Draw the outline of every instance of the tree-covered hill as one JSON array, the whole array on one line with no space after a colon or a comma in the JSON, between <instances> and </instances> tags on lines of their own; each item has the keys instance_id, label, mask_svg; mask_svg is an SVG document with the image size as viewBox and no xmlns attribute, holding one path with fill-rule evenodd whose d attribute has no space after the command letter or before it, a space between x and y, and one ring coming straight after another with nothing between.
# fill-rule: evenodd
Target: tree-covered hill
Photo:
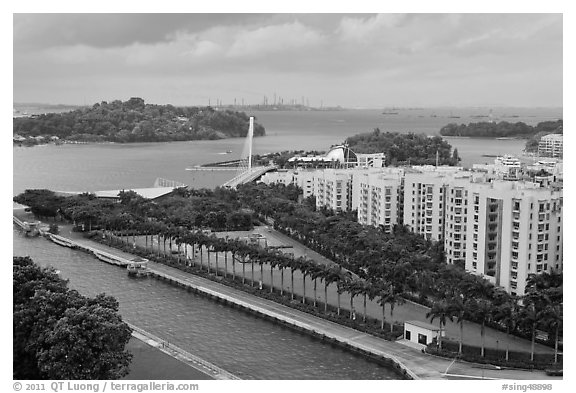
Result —
<instances>
[{"instance_id":1,"label":"tree-covered hill","mask_svg":"<svg viewBox=\"0 0 576 393\"><path fill-rule=\"evenodd\" d=\"M440 137L429 137L425 135L412 133L404 134L389 132L383 133L377 128L371 133L359 134L348 138L347 142L351 150L357 153L377 153L381 152L385 153L387 165L400 165L404 164L415 165L434 165L436 162L436 156L438 153L438 160L440 165L457 165L460 160L457 150L452 151L451 145Z\"/></svg>"},{"instance_id":2,"label":"tree-covered hill","mask_svg":"<svg viewBox=\"0 0 576 393\"><path fill-rule=\"evenodd\" d=\"M528 138L540 132L551 133L563 125L563 120L547 121L539 123L534 127L521 122L512 123L504 121L498 123L488 122L469 123L468 125L462 124L451 123L443 127L440 131L440 135L445 136L487 137L521 137Z\"/></svg>"},{"instance_id":3,"label":"tree-covered hill","mask_svg":"<svg viewBox=\"0 0 576 393\"><path fill-rule=\"evenodd\" d=\"M146 104L142 98L132 98L124 102L116 100L109 103L105 102L95 104L89 108L84 108L64 113L50 113L32 117L13 118L13 133L23 137L54 136L64 140L93 142L108 141L124 143L131 142L149 142L217 139L246 136L249 126L249 118L246 113L227 110L221 111L208 107L177 107L170 105ZM261 136L265 134L264 126L255 123L254 136Z\"/></svg>"}]
</instances>

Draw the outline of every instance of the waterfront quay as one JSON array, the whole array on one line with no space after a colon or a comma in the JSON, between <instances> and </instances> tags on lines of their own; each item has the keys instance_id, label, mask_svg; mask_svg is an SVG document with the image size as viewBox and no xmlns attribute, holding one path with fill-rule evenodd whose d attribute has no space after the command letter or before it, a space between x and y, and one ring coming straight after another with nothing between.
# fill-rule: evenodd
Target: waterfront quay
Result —
<instances>
[{"instance_id":1,"label":"waterfront quay","mask_svg":"<svg viewBox=\"0 0 576 393\"><path fill-rule=\"evenodd\" d=\"M420 379L436 379L460 377L464 378L529 379L542 379L547 378L544 372L515 370L502 370L481 368L476 365L444 359L421 353L419 348L414 348L395 342L391 342L328 321L246 293L210 280L195 276L161 264L149 263L152 276L180 287L185 288L234 307L241 309L314 336L326 342L345 347L349 350L380 360L398 370L400 374L404 373L407 378ZM115 256L120 260L130 259L131 255L95 242L80 238L80 234L72 233L73 242L83 248L94 248ZM126 274L124 270L118 274Z\"/></svg>"}]
</instances>

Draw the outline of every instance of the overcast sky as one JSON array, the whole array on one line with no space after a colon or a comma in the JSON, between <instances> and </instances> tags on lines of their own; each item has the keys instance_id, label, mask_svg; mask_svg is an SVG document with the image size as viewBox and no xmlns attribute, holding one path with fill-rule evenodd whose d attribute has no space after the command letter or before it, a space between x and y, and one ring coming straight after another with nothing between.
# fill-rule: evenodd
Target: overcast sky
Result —
<instances>
[{"instance_id":1,"label":"overcast sky","mask_svg":"<svg viewBox=\"0 0 576 393\"><path fill-rule=\"evenodd\" d=\"M13 30L14 102L85 104L140 96L150 103L182 105L206 105L220 99L225 104L234 102L261 103L265 94L272 103L275 94L285 100L306 98L312 106L340 105L348 107L424 106L562 106L562 14L386 14L374 15L350 14L15 14Z\"/></svg>"}]
</instances>

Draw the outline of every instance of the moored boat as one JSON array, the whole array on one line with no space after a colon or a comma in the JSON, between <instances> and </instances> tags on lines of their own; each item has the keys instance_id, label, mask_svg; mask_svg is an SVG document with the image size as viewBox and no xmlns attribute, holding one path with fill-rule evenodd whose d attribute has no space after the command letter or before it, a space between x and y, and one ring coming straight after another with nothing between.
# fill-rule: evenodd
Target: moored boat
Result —
<instances>
[{"instance_id":1,"label":"moored boat","mask_svg":"<svg viewBox=\"0 0 576 393\"><path fill-rule=\"evenodd\" d=\"M59 245L70 248L74 249L76 246L73 242L68 239L65 238L58 235L52 234L48 235L51 241Z\"/></svg>"},{"instance_id":2,"label":"moored boat","mask_svg":"<svg viewBox=\"0 0 576 393\"><path fill-rule=\"evenodd\" d=\"M129 263L129 261L119 257L117 257L111 254L97 250L93 250L93 254L100 260L108 263L120 266L127 266Z\"/></svg>"},{"instance_id":3,"label":"moored boat","mask_svg":"<svg viewBox=\"0 0 576 393\"><path fill-rule=\"evenodd\" d=\"M148 260L140 257L135 257L129 261L127 268L128 276L135 277L146 277L149 273L147 268Z\"/></svg>"}]
</instances>

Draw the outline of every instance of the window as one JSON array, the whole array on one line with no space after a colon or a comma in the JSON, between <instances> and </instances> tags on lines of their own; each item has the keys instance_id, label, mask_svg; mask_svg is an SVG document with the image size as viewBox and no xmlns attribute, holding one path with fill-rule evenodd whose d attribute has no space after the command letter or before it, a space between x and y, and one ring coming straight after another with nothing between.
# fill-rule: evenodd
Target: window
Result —
<instances>
[{"instance_id":1,"label":"window","mask_svg":"<svg viewBox=\"0 0 576 393\"><path fill-rule=\"evenodd\" d=\"M421 344L426 345L428 344L427 340L427 336L419 333L418 336L418 343Z\"/></svg>"}]
</instances>

